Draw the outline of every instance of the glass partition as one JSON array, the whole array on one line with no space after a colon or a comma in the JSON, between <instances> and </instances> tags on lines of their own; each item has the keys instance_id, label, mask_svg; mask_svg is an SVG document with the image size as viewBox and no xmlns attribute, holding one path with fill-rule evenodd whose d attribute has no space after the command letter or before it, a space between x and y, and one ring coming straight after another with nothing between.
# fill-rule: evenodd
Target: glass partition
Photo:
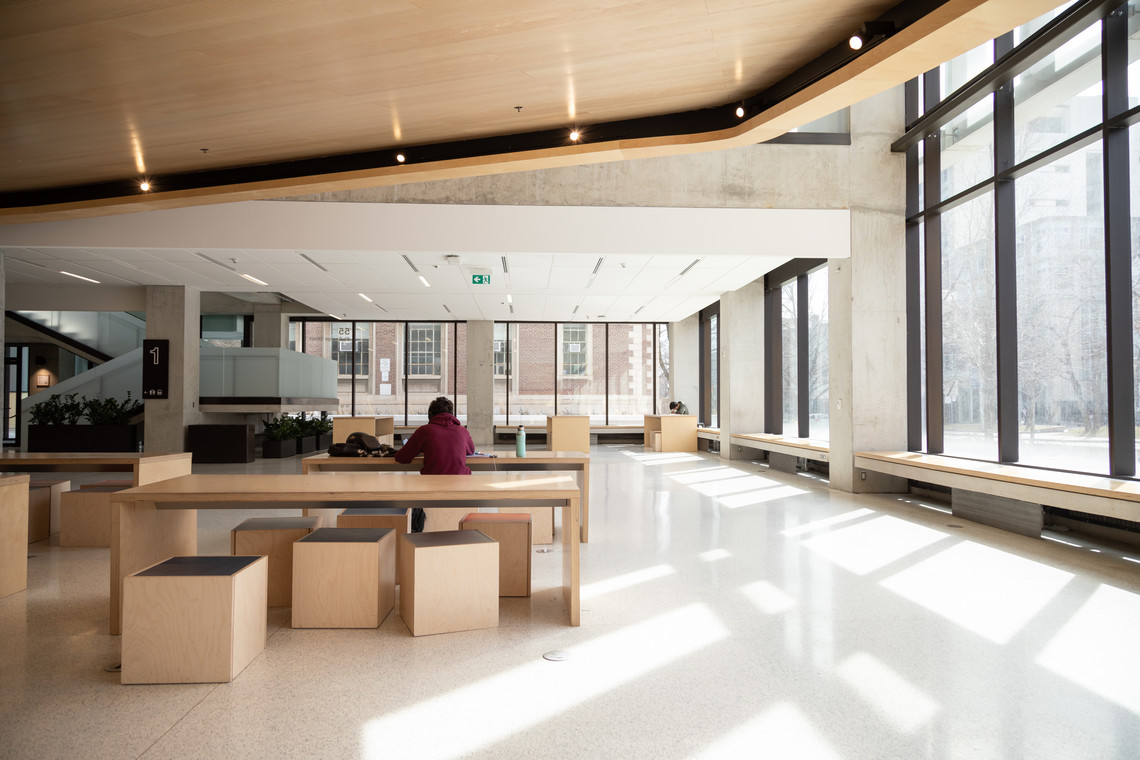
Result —
<instances>
[{"instance_id":1,"label":"glass partition","mask_svg":"<svg viewBox=\"0 0 1140 760\"><path fill-rule=\"evenodd\" d=\"M808 344L809 358L808 362L809 376L806 380L806 389L809 396L809 437L816 440L829 440L829 362L828 271L825 266L808 274Z\"/></svg>"},{"instance_id":2,"label":"glass partition","mask_svg":"<svg viewBox=\"0 0 1140 760\"><path fill-rule=\"evenodd\" d=\"M782 286L780 296L781 309L782 385L782 435L792 437L798 437L798 391L799 387L798 374L798 345L797 280L793 279Z\"/></svg>"}]
</instances>

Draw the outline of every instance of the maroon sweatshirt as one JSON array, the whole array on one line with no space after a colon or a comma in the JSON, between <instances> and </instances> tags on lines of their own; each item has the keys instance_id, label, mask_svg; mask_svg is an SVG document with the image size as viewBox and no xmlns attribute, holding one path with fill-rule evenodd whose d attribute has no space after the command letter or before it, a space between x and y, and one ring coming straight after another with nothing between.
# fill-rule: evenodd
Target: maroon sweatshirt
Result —
<instances>
[{"instance_id":1,"label":"maroon sweatshirt","mask_svg":"<svg viewBox=\"0 0 1140 760\"><path fill-rule=\"evenodd\" d=\"M421 474L471 474L471 470L465 464L466 455L474 453L475 449L471 436L455 416L445 413L440 413L431 418L427 424L418 428L395 455L396 461L407 464L412 462L415 457L422 453L424 457Z\"/></svg>"}]
</instances>

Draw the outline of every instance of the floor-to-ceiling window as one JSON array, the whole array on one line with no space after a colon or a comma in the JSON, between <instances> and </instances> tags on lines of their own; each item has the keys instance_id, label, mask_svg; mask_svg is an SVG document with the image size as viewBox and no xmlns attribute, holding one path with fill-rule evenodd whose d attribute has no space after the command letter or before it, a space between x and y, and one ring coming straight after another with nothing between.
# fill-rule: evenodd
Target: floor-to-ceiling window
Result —
<instances>
[{"instance_id":1,"label":"floor-to-ceiling window","mask_svg":"<svg viewBox=\"0 0 1140 760\"><path fill-rule=\"evenodd\" d=\"M912 373L934 397L908 408L924 416L921 436L911 435L912 448L989 460L1124 476L1136 475L1140 350L1140 232L1138 171L1140 104L1140 21L1136 1L1115 7L1093 2L1069 3L908 85L908 130L894 149L911 151L908 175L908 256L926 265L920 276L909 278L913 304L922 304L909 323L922 329L921 352L908 353Z\"/></svg>"},{"instance_id":2,"label":"floor-to-ceiling window","mask_svg":"<svg viewBox=\"0 0 1140 760\"><path fill-rule=\"evenodd\" d=\"M826 259L798 259L776 268L765 276L765 326L764 344L766 370L764 386L765 431L789 437L808 438L824 441L829 440L829 341L828 276Z\"/></svg>"}]
</instances>

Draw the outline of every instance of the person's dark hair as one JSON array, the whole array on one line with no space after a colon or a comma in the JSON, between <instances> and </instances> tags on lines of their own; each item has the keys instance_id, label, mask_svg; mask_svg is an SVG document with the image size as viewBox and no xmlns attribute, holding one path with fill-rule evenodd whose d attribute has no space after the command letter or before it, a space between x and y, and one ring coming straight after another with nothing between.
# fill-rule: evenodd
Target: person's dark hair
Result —
<instances>
[{"instance_id":1,"label":"person's dark hair","mask_svg":"<svg viewBox=\"0 0 1140 760\"><path fill-rule=\"evenodd\" d=\"M454 414L454 407L451 400L443 395L433 400L429 406L428 413L429 419L441 413Z\"/></svg>"},{"instance_id":2,"label":"person's dark hair","mask_svg":"<svg viewBox=\"0 0 1140 760\"><path fill-rule=\"evenodd\" d=\"M678 401L673 401L669 403L669 409L671 410L676 409L678 405Z\"/></svg>"}]
</instances>

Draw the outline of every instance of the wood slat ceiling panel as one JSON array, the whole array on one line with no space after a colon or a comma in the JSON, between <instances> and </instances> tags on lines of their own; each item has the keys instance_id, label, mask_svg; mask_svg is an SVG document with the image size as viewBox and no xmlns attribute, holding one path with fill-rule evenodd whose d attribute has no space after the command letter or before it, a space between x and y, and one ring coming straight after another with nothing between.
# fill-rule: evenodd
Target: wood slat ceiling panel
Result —
<instances>
[{"instance_id":1,"label":"wood slat ceiling panel","mask_svg":"<svg viewBox=\"0 0 1140 760\"><path fill-rule=\"evenodd\" d=\"M607 121L718 105L763 88L843 38L855 26L893 4L879 0L799 0L795 2L707 3L703 0L613 0L584 7L540 1L476 0L437 2L350 0L242 0L55 0L49 3L21 0L0 5L0 112L10 115L0 125L0 190L30 189L155 174L191 171L566 126L576 121Z\"/></svg>"}]
</instances>

